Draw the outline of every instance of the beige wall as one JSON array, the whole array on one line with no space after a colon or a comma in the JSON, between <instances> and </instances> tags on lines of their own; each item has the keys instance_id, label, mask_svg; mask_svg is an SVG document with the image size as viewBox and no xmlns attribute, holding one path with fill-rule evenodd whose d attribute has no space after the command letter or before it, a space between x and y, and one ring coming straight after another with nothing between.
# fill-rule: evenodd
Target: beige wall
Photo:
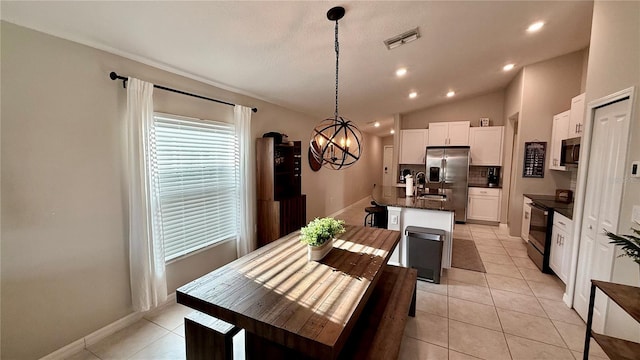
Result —
<instances>
[{"instance_id":1,"label":"beige wall","mask_svg":"<svg viewBox=\"0 0 640 360\"><path fill-rule=\"evenodd\" d=\"M479 119L483 117L489 117L491 126L497 126L504 125L504 90L500 90L467 99L449 101L443 104L415 111L402 115L401 129L422 129L427 128L429 123L434 122L465 121L471 121L471 126L479 126Z\"/></svg>"},{"instance_id":2,"label":"beige wall","mask_svg":"<svg viewBox=\"0 0 640 360\"><path fill-rule=\"evenodd\" d=\"M515 181L510 190L509 202L509 225L511 235L516 236L520 233L523 196L524 193L539 194L555 194L555 188L570 188L570 172L553 171L548 169L553 115L570 109L571 99L580 93L580 89L585 52L579 51L525 67L523 71L523 87L518 133L516 145L516 164L513 173ZM547 142L547 154L544 178L522 178L524 144L531 141L542 141Z\"/></svg>"},{"instance_id":3,"label":"beige wall","mask_svg":"<svg viewBox=\"0 0 640 360\"><path fill-rule=\"evenodd\" d=\"M393 146L394 144L393 140L394 138L393 134L388 136L384 136L386 137L381 138L382 144L380 145L384 146L388 146L387 145Z\"/></svg>"},{"instance_id":4,"label":"beige wall","mask_svg":"<svg viewBox=\"0 0 640 360\"><path fill-rule=\"evenodd\" d=\"M257 137L268 131L284 131L294 140L302 140L304 153L313 126L318 119L254 99L223 90L108 53L3 22L1 28L2 74L1 193L2 199L1 256L2 356L9 359L26 359L39 358L131 313L128 260L126 180L123 173L125 140L122 119L126 104L126 93L121 83L108 79L108 72L113 71L207 96L258 107L260 112L253 115L253 134ZM303 162L303 189L308 197L308 218L329 214L368 195L372 184L380 181L381 140L374 136L367 136L362 160L348 170L336 172L324 169L317 173L310 171L305 155ZM167 267L169 291L235 258L235 243L226 243L172 264ZM154 97L155 110L187 116L225 121L233 119L231 107L156 90Z\"/></svg>"},{"instance_id":5,"label":"beige wall","mask_svg":"<svg viewBox=\"0 0 640 360\"><path fill-rule=\"evenodd\" d=\"M640 2L621 2L595 1L594 8L586 90L586 102L592 101L632 86L636 86L635 103L631 121L631 135L626 169L631 169L631 161L640 161L640 105L638 99L638 94L640 83ZM615 336L632 339L636 341L640 340L640 331L637 323L615 305L611 305L606 324L605 333ZM627 170L625 178L619 228L625 234L632 226L639 227L631 222L632 207L640 204L640 181L636 178L630 178ZM638 265L626 257L620 257L615 260L612 278L613 282L638 286L639 280Z\"/></svg>"}]
</instances>

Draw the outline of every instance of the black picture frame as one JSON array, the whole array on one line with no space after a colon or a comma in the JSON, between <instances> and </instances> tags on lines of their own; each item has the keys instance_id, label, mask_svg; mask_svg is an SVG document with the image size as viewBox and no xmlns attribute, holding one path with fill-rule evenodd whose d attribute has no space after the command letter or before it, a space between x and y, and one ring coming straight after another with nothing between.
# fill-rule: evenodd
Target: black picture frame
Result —
<instances>
[{"instance_id":1,"label":"black picture frame","mask_svg":"<svg viewBox=\"0 0 640 360\"><path fill-rule=\"evenodd\" d=\"M532 142L525 142L524 155L522 178L544 178L545 168L545 163L547 142L534 141Z\"/></svg>"}]
</instances>

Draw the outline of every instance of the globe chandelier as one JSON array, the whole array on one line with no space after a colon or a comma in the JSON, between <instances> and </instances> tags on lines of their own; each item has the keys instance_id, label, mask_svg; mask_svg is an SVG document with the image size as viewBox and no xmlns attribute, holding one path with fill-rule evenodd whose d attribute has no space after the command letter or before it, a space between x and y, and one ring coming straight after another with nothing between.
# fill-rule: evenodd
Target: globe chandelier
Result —
<instances>
[{"instance_id":1,"label":"globe chandelier","mask_svg":"<svg viewBox=\"0 0 640 360\"><path fill-rule=\"evenodd\" d=\"M327 13L327 18L331 21L335 21L335 39L334 44L336 56L335 99L335 109L333 118L328 118L319 123L314 129L311 136L310 145L310 151L313 157L317 162L330 169L338 170L346 168L352 165L358 161L361 155L362 147L362 135L360 131L353 122L339 115L338 106L338 95L339 53L338 30L338 20L342 19L346 10L342 7L333 7Z\"/></svg>"}]
</instances>

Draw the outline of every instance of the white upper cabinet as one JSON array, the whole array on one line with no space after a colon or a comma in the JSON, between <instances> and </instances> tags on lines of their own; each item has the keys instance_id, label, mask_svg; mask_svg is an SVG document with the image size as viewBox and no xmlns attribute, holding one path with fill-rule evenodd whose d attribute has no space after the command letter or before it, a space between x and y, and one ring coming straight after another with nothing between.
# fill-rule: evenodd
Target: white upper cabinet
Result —
<instances>
[{"instance_id":1,"label":"white upper cabinet","mask_svg":"<svg viewBox=\"0 0 640 360\"><path fill-rule=\"evenodd\" d=\"M430 135L428 145L431 146L443 146L447 145L448 139L449 127L448 123L430 123L429 126Z\"/></svg>"},{"instance_id":2,"label":"white upper cabinet","mask_svg":"<svg viewBox=\"0 0 640 360\"><path fill-rule=\"evenodd\" d=\"M568 138L570 115L570 111L565 111L565 112L558 114L553 117L553 126L551 144L551 150L549 164L549 169L556 170L566 170L566 167L560 165L560 159L562 148L562 140Z\"/></svg>"},{"instance_id":3,"label":"white upper cabinet","mask_svg":"<svg viewBox=\"0 0 640 360\"><path fill-rule=\"evenodd\" d=\"M469 145L469 137L470 121L461 121L457 122L451 122L429 123L429 137L428 146L454 146Z\"/></svg>"},{"instance_id":4,"label":"white upper cabinet","mask_svg":"<svg viewBox=\"0 0 640 360\"><path fill-rule=\"evenodd\" d=\"M568 133L567 138L581 137L584 129L583 125L586 105L585 102L585 92L573 98L571 102L571 106L568 129Z\"/></svg>"},{"instance_id":5,"label":"white upper cabinet","mask_svg":"<svg viewBox=\"0 0 640 360\"><path fill-rule=\"evenodd\" d=\"M473 127L469 129L470 161L470 165L497 166L502 166L503 154L503 140L504 126L495 126L491 127Z\"/></svg>"},{"instance_id":6,"label":"white upper cabinet","mask_svg":"<svg viewBox=\"0 0 640 360\"><path fill-rule=\"evenodd\" d=\"M429 130L425 129L412 129L408 130L400 130L400 153L399 164L425 164L426 147L428 143L429 134Z\"/></svg>"}]
</instances>

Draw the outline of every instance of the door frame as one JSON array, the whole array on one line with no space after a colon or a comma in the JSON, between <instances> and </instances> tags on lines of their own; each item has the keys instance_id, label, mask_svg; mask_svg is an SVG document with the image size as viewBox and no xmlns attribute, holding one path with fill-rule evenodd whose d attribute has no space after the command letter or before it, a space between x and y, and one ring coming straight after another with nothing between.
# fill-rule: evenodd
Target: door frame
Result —
<instances>
[{"instance_id":1,"label":"door frame","mask_svg":"<svg viewBox=\"0 0 640 360\"><path fill-rule=\"evenodd\" d=\"M585 116L584 132L582 136L580 150L580 165L577 180L576 197L575 195L573 218L573 239L570 272L563 300L568 307L573 307L576 287L578 260L578 255L580 247L581 232L586 192L586 188L592 136L594 116L597 109L622 100L629 99L628 112L631 120L634 118L634 112L636 100L635 95L635 86L633 86L595 100L590 101L586 107ZM626 155L629 155L630 140L627 145ZM619 227L619 223L615 226Z\"/></svg>"}]
</instances>

